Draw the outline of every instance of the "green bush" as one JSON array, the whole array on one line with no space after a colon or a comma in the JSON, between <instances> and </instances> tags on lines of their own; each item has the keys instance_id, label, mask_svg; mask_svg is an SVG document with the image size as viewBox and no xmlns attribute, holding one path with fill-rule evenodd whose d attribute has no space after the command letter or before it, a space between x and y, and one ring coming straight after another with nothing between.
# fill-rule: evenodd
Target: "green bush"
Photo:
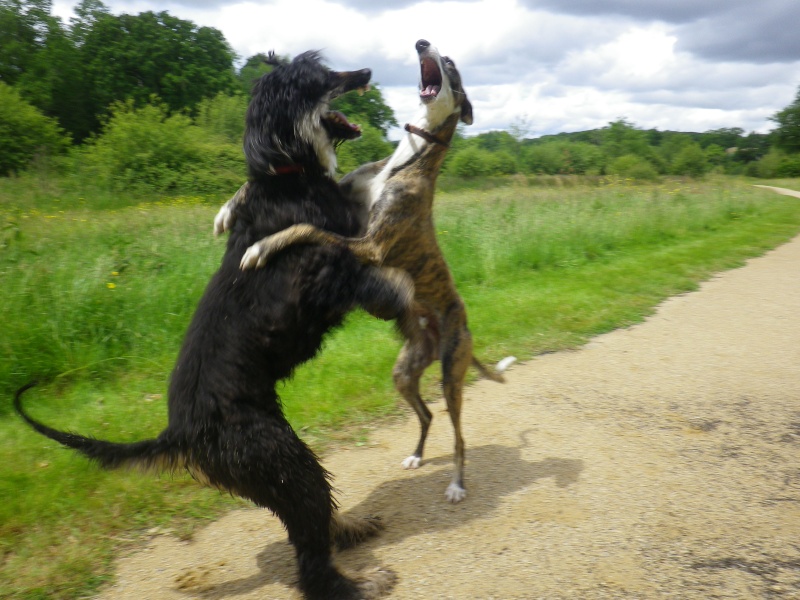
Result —
<instances>
[{"instance_id":1,"label":"green bush","mask_svg":"<svg viewBox=\"0 0 800 600\"><path fill-rule=\"evenodd\" d=\"M114 190L128 189L144 191L204 193L234 188L245 178L244 162L240 144L227 143L209 136L206 130L193 124L189 117L179 114L169 115L166 107L158 102L136 109L131 101L115 104L101 134L90 141L78 154L78 168L88 170L98 184Z\"/></svg>"},{"instance_id":2,"label":"green bush","mask_svg":"<svg viewBox=\"0 0 800 600\"><path fill-rule=\"evenodd\" d=\"M779 166L777 176L783 178L796 177L800 177L800 154L793 154L785 157Z\"/></svg>"},{"instance_id":3,"label":"green bush","mask_svg":"<svg viewBox=\"0 0 800 600\"><path fill-rule=\"evenodd\" d=\"M523 151L521 162L525 172L533 174L556 174L561 172L564 166L563 156L559 150L556 144L543 144L529 147Z\"/></svg>"},{"instance_id":4,"label":"green bush","mask_svg":"<svg viewBox=\"0 0 800 600\"><path fill-rule=\"evenodd\" d=\"M194 123L211 135L233 144L241 145L243 139L245 116L249 99L245 95L237 94L233 96L221 93L213 98L204 100L199 103Z\"/></svg>"},{"instance_id":5,"label":"green bush","mask_svg":"<svg viewBox=\"0 0 800 600\"><path fill-rule=\"evenodd\" d=\"M530 146L523 151L521 161L522 168L525 172L533 174L561 174L565 175L576 174L599 173L602 169L605 161L604 156L600 148L593 144L582 142L550 142L542 144Z\"/></svg>"},{"instance_id":6,"label":"green bush","mask_svg":"<svg viewBox=\"0 0 800 600\"><path fill-rule=\"evenodd\" d=\"M620 157L611 162L607 169L609 174L617 175L621 177L644 181L653 181L658 179L658 173L651 163L644 159L636 155L628 154Z\"/></svg>"},{"instance_id":7,"label":"green bush","mask_svg":"<svg viewBox=\"0 0 800 600\"><path fill-rule=\"evenodd\" d=\"M447 173L462 177L488 176L516 173L516 162L510 154L504 151L492 152L473 146L469 146L456 153L447 166Z\"/></svg>"},{"instance_id":8,"label":"green bush","mask_svg":"<svg viewBox=\"0 0 800 600\"><path fill-rule=\"evenodd\" d=\"M491 159L488 166L489 170L489 175L514 175L517 171L517 162L510 152L502 150L491 153Z\"/></svg>"},{"instance_id":9,"label":"green bush","mask_svg":"<svg viewBox=\"0 0 800 600\"><path fill-rule=\"evenodd\" d=\"M727 161L727 153L722 147L716 144L709 144L704 150L705 156L707 161L710 165L715 167L724 165Z\"/></svg>"},{"instance_id":10,"label":"green bush","mask_svg":"<svg viewBox=\"0 0 800 600\"><path fill-rule=\"evenodd\" d=\"M0 143L0 176L6 176L24 170L37 155L51 156L63 153L69 145L69 140L54 120L45 116L22 98L16 90L0 81Z\"/></svg>"},{"instance_id":11,"label":"green bush","mask_svg":"<svg viewBox=\"0 0 800 600\"><path fill-rule=\"evenodd\" d=\"M671 168L672 174L677 175L687 175L693 177L699 177L705 174L709 168L708 162L706 154L698 144L694 143L690 143L685 145L674 157Z\"/></svg>"},{"instance_id":12,"label":"green bush","mask_svg":"<svg viewBox=\"0 0 800 600\"><path fill-rule=\"evenodd\" d=\"M800 155L796 154L790 154L788 155L781 151L773 148L767 154L757 161L748 164L746 174L753 177L768 178L796 177L800 176Z\"/></svg>"}]
</instances>

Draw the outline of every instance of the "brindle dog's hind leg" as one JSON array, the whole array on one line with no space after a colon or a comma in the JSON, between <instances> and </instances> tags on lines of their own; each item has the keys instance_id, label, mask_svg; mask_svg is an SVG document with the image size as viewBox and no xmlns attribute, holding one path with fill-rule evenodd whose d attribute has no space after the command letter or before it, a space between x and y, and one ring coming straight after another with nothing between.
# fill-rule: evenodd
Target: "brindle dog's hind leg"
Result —
<instances>
[{"instance_id":1,"label":"brindle dog's hind leg","mask_svg":"<svg viewBox=\"0 0 800 600\"><path fill-rule=\"evenodd\" d=\"M472 358L472 339L466 323L466 314L460 301L445 317L442 324L441 362L443 377L443 389L448 411L454 428L455 440L454 471L452 481L445 493L447 499L454 504L460 501L467 495L464 487L465 445L461 430L461 411L463 399L464 380Z\"/></svg>"},{"instance_id":2,"label":"brindle dog's hind leg","mask_svg":"<svg viewBox=\"0 0 800 600\"><path fill-rule=\"evenodd\" d=\"M426 406L420 395L420 379L424 371L435 359L434 349L430 340L424 340L419 341L407 340L402 349L393 370L393 375L395 387L417 414L420 424L420 437L416 448L413 454L405 459L402 464L405 469L415 469L419 467L423 455L425 442L432 419L432 415Z\"/></svg>"}]
</instances>

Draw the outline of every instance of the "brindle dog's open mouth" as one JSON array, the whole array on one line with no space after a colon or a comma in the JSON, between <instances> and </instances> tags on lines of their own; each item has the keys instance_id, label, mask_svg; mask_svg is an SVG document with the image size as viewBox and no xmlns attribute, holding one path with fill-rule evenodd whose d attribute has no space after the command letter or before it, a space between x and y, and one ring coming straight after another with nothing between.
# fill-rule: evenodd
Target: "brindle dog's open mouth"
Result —
<instances>
[{"instance_id":1,"label":"brindle dog's open mouth","mask_svg":"<svg viewBox=\"0 0 800 600\"><path fill-rule=\"evenodd\" d=\"M436 61L432 58L427 57L420 60L421 75L420 88L420 97L423 102L429 102L435 99L438 95L441 89L442 81L442 74Z\"/></svg>"}]
</instances>

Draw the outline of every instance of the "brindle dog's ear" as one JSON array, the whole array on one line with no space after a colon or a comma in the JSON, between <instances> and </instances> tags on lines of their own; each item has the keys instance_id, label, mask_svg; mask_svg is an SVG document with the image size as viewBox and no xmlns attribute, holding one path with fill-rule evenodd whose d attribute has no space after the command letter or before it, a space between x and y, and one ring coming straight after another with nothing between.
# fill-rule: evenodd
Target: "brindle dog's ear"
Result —
<instances>
[{"instance_id":1,"label":"brindle dog's ear","mask_svg":"<svg viewBox=\"0 0 800 600\"><path fill-rule=\"evenodd\" d=\"M473 122L473 115L472 106L469 100L465 96L464 100L461 106L461 121L467 125L471 125Z\"/></svg>"}]
</instances>

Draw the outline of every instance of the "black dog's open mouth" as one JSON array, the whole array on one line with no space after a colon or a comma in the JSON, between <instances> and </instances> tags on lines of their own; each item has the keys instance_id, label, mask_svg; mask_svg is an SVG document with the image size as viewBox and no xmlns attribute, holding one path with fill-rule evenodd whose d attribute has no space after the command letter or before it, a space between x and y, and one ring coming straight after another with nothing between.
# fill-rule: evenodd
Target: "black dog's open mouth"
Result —
<instances>
[{"instance_id":1,"label":"black dog's open mouth","mask_svg":"<svg viewBox=\"0 0 800 600\"><path fill-rule=\"evenodd\" d=\"M436 98L441 90L442 80L442 74L436 61L432 58L426 57L421 60L420 65L421 70L420 97L423 102L432 100Z\"/></svg>"},{"instance_id":2,"label":"black dog's open mouth","mask_svg":"<svg viewBox=\"0 0 800 600\"><path fill-rule=\"evenodd\" d=\"M331 139L338 140L349 140L358 138L361 134L361 130L360 126L350 123L343 113L336 111L331 111L322 116L322 123Z\"/></svg>"}]
</instances>

